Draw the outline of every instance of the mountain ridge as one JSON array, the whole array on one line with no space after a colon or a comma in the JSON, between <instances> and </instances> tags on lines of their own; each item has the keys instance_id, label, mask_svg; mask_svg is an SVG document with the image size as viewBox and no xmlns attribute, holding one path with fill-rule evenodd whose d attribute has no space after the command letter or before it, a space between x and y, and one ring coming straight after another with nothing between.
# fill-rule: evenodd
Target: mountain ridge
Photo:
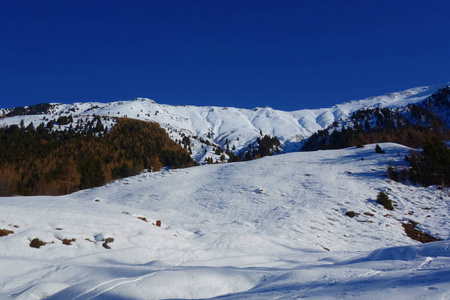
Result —
<instances>
[{"instance_id":1,"label":"mountain ridge","mask_svg":"<svg viewBox=\"0 0 450 300\"><path fill-rule=\"evenodd\" d=\"M220 154L215 154L217 147L225 148L234 148L236 153L244 152L249 145L257 146L257 139L265 135L276 137L280 140L283 152L299 151L302 146L301 142L319 130L323 130L334 122L348 119L352 113L360 109L373 107L388 108L398 107L422 101L441 88L448 85L448 83L431 86L423 86L383 95L370 97L359 100L353 100L337 104L329 108L309 109L290 111L275 110L269 107L260 107L248 109L230 107L179 105L173 105L159 104L153 100L145 98L138 98L134 100L105 103L94 102L66 104L51 104L47 112L36 116L45 116L49 119L64 115L72 115L79 116L96 115L112 117L125 117L148 121L156 122L167 131L173 140L180 141L186 136L190 139L190 146L192 157L199 162L203 162L207 158L212 158L216 161L220 161ZM15 109L0 109L0 115L6 116L0 120L0 125L17 124L24 118L28 122L39 122L43 118L20 115L10 116ZM204 141L209 141L210 145L205 144ZM113 122L108 125L113 127ZM227 160L228 155L224 154Z\"/></svg>"}]
</instances>

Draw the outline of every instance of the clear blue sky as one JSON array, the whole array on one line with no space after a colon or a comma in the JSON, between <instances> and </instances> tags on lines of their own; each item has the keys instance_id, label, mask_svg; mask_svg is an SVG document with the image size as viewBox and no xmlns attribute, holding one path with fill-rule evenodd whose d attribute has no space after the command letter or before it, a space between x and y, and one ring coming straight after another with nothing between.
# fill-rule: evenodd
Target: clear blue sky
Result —
<instances>
[{"instance_id":1,"label":"clear blue sky","mask_svg":"<svg viewBox=\"0 0 450 300\"><path fill-rule=\"evenodd\" d=\"M0 107L14 107L44 102L113 101L147 97L165 104L230 106L248 108L267 105L276 109L287 110L327 107L344 101L378 95L417 86L450 82L450 1L342 0L331 1L273 0L226 0L173 1L61 0L55 1L15 0L2 2L0 9Z\"/></svg>"}]
</instances>

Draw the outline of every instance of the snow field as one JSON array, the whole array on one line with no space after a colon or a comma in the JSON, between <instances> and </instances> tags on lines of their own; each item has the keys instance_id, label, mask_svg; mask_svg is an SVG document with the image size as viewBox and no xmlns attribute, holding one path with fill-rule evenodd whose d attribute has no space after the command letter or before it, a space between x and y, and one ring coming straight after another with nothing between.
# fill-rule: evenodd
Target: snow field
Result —
<instances>
[{"instance_id":1,"label":"snow field","mask_svg":"<svg viewBox=\"0 0 450 300\"><path fill-rule=\"evenodd\" d=\"M367 145L363 148L285 154L243 163L233 163L147 173L113 182L105 186L58 197L45 196L0 198L0 229L9 229L15 233L0 238L0 299L153 299L188 298L271 299L275 298L342 299L352 298L377 299L381 296L398 299L409 299L412 294L429 299L443 299L450 295L450 243L445 241L422 245L405 236L401 223L410 220L418 222L418 228L447 241L449 234L449 192L435 187L425 188L393 182L386 177L387 164L404 165L404 157L411 149L399 145L387 143L380 145L387 154L375 154L375 145ZM397 206L390 212L375 202L378 191L385 191ZM28 246L34 237L49 243L37 249ZM99 236L115 238L106 250ZM76 239L71 245L64 245L61 239ZM352 210L357 214L353 219L344 214ZM162 221L162 227L153 226L157 219Z\"/></svg>"}]
</instances>

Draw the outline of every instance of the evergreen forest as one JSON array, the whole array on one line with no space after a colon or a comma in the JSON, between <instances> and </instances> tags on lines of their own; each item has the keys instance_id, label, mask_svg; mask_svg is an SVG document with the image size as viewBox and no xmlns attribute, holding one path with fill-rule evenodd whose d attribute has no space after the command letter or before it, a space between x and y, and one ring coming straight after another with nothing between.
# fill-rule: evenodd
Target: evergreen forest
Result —
<instances>
[{"instance_id":1,"label":"evergreen forest","mask_svg":"<svg viewBox=\"0 0 450 300\"><path fill-rule=\"evenodd\" d=\"M117 118L117 123L110 131L101 124L101 118L97 116L93 120L86 122L84 128L78 124L76 128L70 127L64 130L51 130L56 121L62 124L69 121L64 118L39 124L36 129L32 123L25 127L23 123L19 125L12 125L0 128L0 196L19 195L59 195L103 185L112 180L138 174L145 169L158 170L165 166L172 168L190 167L196 164L191 158L188 152L179 145L170 139L165 130L156 123L147 122L122 118Z\"/></svg>"}]
</instances>

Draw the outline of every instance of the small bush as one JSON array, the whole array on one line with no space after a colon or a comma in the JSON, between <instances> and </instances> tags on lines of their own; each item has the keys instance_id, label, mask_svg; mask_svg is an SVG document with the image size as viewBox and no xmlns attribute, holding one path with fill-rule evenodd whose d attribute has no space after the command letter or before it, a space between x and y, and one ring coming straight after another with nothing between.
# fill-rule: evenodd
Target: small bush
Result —
<instances>
[{"instance_id":1,"label":"small bush","mask_svg":"<svg viewBox=\"0 0 450 300\"><path fill-rule=\"evenodd\" d=\"M46 245L46 243L37 238L33 239L30 243L30 247L36 248L40 248L42 246Z\"/></svg>"},{"instance_id":2,"label":"small bush","mask_svg":"<svg viewBox=\"0 0 450 300\"><path fill-rule=\"evenodd\" d=\"M380 191L377 197L377 202L383 206L387 209L389 210L393 210L394 208L392 202L389 198L388 195L383 192Z\"/></svg>"},{"instance_id":3,"label":"small bush","mask_svg":"<svg viewBox=\"0 0 450 300\"><path fill-rule=\"evenodd\" d=\"M377 144L375 148L375 152L381 154L385 154L385 151L381 149L381 147Z\"/></svg>"},{"instance_id":4,"label":"small bush","mask_svg":"<svg viewBox=\"0 0 450 300\"><path fill-rule=\"evenodd\" d=\"M359 214L357 213L356 213L353 211L348 211L344 214L347 216L351 218L353 218Z\"/></svg>"}]
</instances>

